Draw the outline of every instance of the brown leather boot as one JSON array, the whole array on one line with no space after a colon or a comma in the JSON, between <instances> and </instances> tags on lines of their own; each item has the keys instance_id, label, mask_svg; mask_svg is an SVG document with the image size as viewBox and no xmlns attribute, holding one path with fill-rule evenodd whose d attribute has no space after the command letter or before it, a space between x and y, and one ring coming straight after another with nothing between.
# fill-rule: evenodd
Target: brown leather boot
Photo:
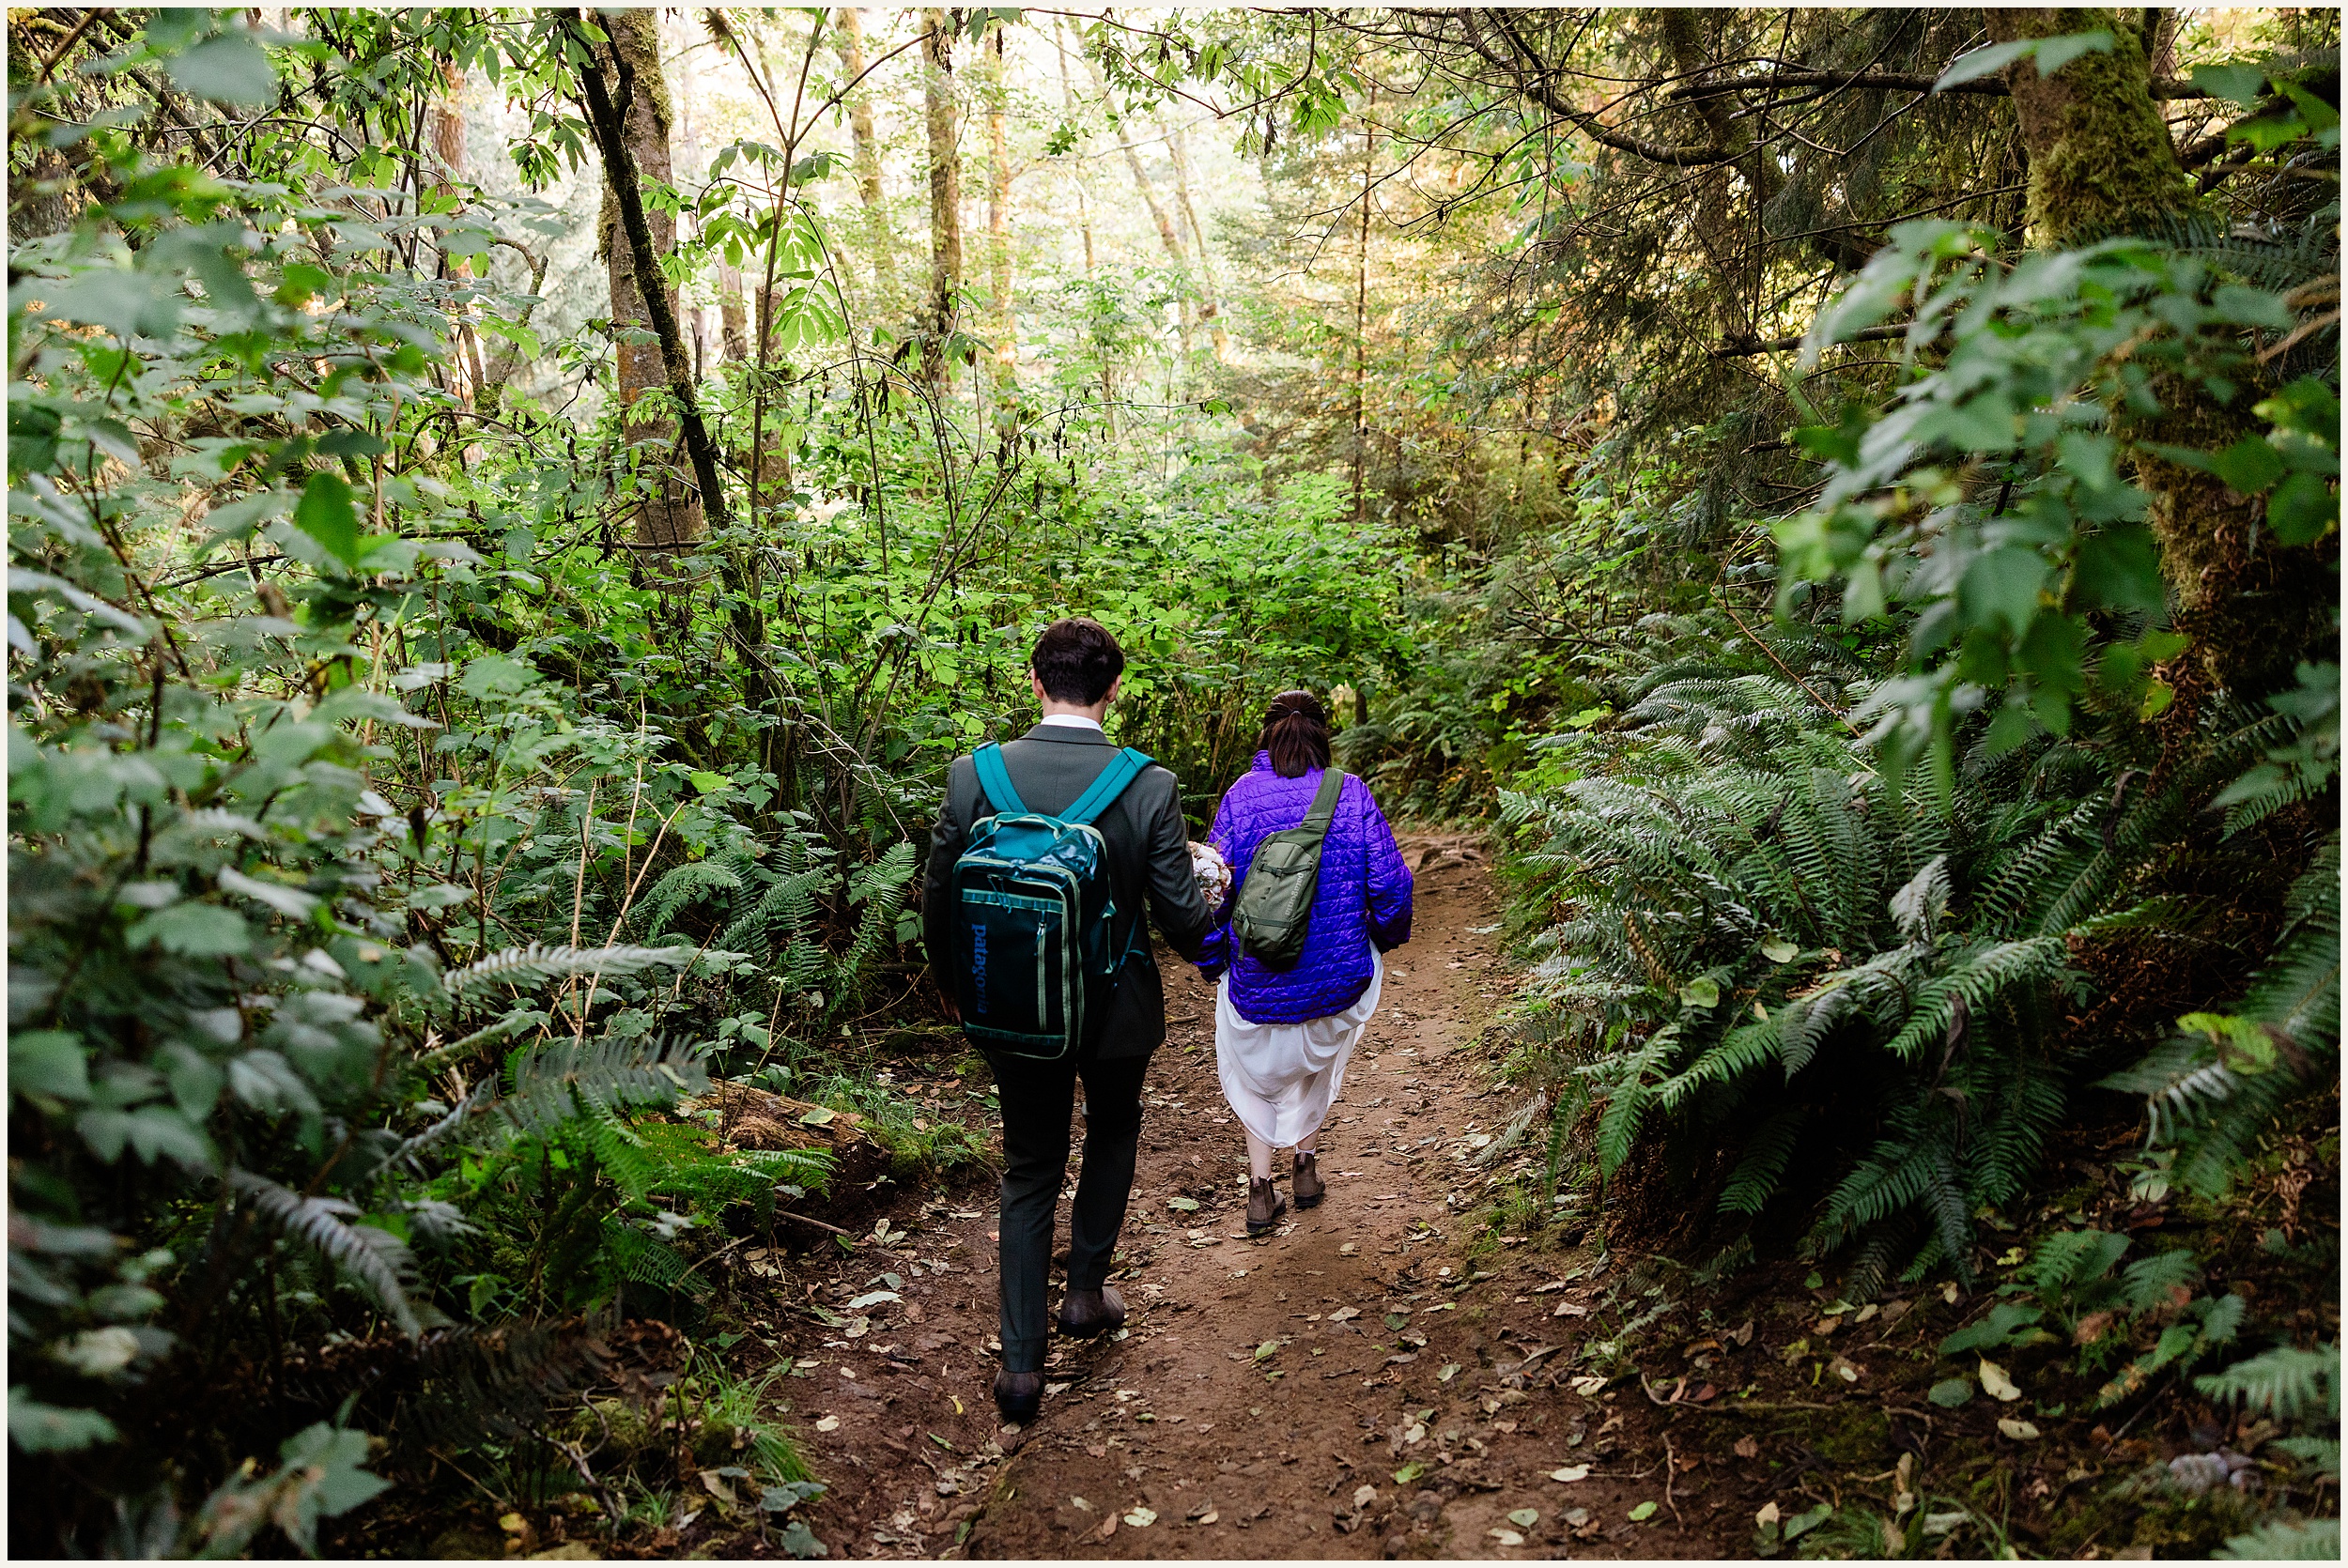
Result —
<instances>
[{"instance_id":1,"label":"brown leather boot","mask_svg":"<svg viewBox=\"0 0 2348 1568\"><path fill-rule=\"evenodd\" d=\"M1245 1227L1249 1235L1260 1235L1273 1229L1278 1219L1288 1208L1288 1200L1279 1194L1272 1178L1250 1178Z\"/></svg>"},{"instance_id":2,"label":"brown leather boot","mask_svg":"<svg viewBox=\"0 0 2348 1568\"><path fill-rule=\"evenodd\" d=\"M1104 1284L1100 1289L1088 1291L1071 1289L1066 1294L1058 1318L1058 1328L1063 1334L1077 1338L1091 1338L1112 1332L1126 1320L1126 1308L1115 1287Z\"/></svg>"},{"instance_id":3,"label":"brown leather boot","mask_svg":"<svg viewBox=\"0 0 2348 1568\"><path fill-rule=\"evenodd\" d=\"M1297 1151L1294 1156L1292 1184L1295 1205L1301 1210L1317 1206L1325 1194L1325 1183L1318 1175L1315 1152L1311 1151Z\"/></svg>"}]
</instances>

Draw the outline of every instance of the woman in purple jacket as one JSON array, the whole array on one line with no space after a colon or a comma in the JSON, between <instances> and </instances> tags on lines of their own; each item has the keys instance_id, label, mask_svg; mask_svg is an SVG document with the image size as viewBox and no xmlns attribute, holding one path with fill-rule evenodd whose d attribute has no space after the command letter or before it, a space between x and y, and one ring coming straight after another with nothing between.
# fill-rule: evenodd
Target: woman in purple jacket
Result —
<instances>
[{"instance_id":1,"label":"woman in purple jacket","mask_svg":"<svg viewBox=\"0 0 2348 1568\"><path fill-rule=\"evenodd\" d=\"M1247 1225L1252 1234L1269 1229L1287 1206L1272 1180L1274 1149L1293 1148L1293 1192L1299 1208L1319 1204L1325 1189L1315 1165L1317 1136L1341 1084L1346 1063L1380 999L1383 953L1409 939L1413 880L1389 827L1363 780L1347 776L1324 841L1305 950L1293 967L1273 971L1242 951L1227 922L1210 936L1202 970L1218 976L1217 1056L1223 1091L1245 1131L1250 1165ZM1274 698L1266 715L1254 763L1221 800L1210 838L1229 865L1236 890L1264 838L1302 824L1331 761L1327 714L1315 695L1300 689Z\"/></svg>"}]
</instances>

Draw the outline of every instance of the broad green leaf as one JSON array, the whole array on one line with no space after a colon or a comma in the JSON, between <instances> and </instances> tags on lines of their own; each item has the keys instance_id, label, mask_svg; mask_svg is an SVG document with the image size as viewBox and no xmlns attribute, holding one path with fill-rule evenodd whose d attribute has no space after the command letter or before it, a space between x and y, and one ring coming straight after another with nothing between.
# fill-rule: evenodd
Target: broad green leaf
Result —
<instances>
[{"instance_id":1,"label":"broad green leaf","mask_svg":"<svg viewBox=\"0 0 2348 1568\"><path fill-rule=\"evenodd\" d=\"M324 469L310 474L293 515L294 524L346 566L356 567L363 556L354 493L341 476Z\"/></svg>"},{"instance_id":2,"label":"broad green leaf","mask_svg":"<svg viewBox=\"0 0 2348 1568\"><path fill-rule=\"evenodd\" d=\"M1632 1507L1629 1512L1628 1517L1632 1522L1643 1522L1654 1516L1659 1511L1659 1506L1654 1500L1645 1500Z\"/></svg>"},{"instance_id":3,"label":"broad green leaf","mask_svg":"<svg viewBox=\"0 0 2348 1568\"><path fill-rule=\"evenodd\" d=\"M265 106L276 101L279 79L261 46L247 34L231 31L203 40L170 63L171 77L191 95L214 101L252 107Z\"/></svg>"},{"instance_id":4,"label":"broad green leaf","mask_svg":"<svg viewBox=\"0 0 2348 1568\"><path fill-rule=\"evenodd\" d=\"M11 1094L37 1094L58 1099L85 1100L90 1098L86 1053L79 1037L70 1032L51 1030L32 1031L11 1031L8 1038L8 1078Z\"/></svg>"},{"instance_id":5,"label":"broad green leaf","mask_svg":"<svg viewBox=\"0 0 2348 1568\"><path fill-rule=\"evenodd\" d=\"M2047 561L2035 550L2018 546L2001 546L1980 554L1967 566L1958 587L1958 609L1966 623L1986 625L2002 624L2013 637L2021 637L2037 612L2040 593L2049 572Z\"/></svg>"},{"instance_id":6,"label":"broad green leaf","mask_svg":"<svg viewBox=\"0 0 2348 1568\"><path fill-rule=\"evenodd\" d=\"M1707 1009L1714 1007L1720 1002L1721 992L1718 982L1707 976L1701 976L1689 982L1680 988L1679 995L1682 1002L1692 1008Z\"/></svg>"},{"instance_id":7,"label":"broad green leaf","mask_svg":"<svg viewBox=\"0 0 2348 1568\"><path fill-rule=\"evenodd\" d=\"M2246 437L2211 457L2211 469L2233 490L2248 497L2262 494L2276 484L2288 469L2281 456L2268 440L2254 435Z\"/></svg>"},{"instance_id":8,"label":"broad green leaf","mask_svg":"<svg viewBox=\"0 0 2348 1568\"><path fill-rule=\"evenodd\" d=\"M9 1391L8 1428L11 1440L27 1453L75 1452L117 1439L118 1432L108 1418L97 1411L55 1407L38 1402L27 1388L12 1387Z\"/></svg>"},{"instance_id":9,"label":"broad green leaf","mask_svg":"<svg viewBox=\"0 0 2348 1568\"><path fill-rule=\"evenodd\" d=\"M134 948L154 943L167 951L192 957L216 957L245 953L251 946L251 930L244 918L234 911L216 904L184 902L158 911L136 921L123 933L126 944Z\"/></svg>"},{"instance_id":10,"label":"broad green leaf","mask_svg":"<svg viewBox=\"0 0 2348 1568\"><path fill-rule=\"evenodd\" d=\"M2266 71L2260 66L2236 62L2194 66L2189 74L2194 85L2216 97L2248 108L2256 106L2266 80Z\"/></svg>"}]
</instances>

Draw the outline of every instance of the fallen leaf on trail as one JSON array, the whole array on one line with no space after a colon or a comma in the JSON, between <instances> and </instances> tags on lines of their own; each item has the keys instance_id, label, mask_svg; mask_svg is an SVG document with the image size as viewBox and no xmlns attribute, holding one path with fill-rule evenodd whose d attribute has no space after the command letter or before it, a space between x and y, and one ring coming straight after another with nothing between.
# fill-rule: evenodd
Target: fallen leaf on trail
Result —
<instances>
[{"instance_id":1,"label":"fallen leaf on trail","mask_svg":"<svg viewBox=\"0 0 2348 1568\"><path fill-rule=\"evenodd\" d=\"M1390 1312L1385 1314L1383 1319L1385 1326L1391 1330L1398 1330L1405 1326L1409 1320L1408 1314Z\"/></svg>"},{"instance_id":2,"label":"fallen leaf on trail","mask_svg":"<svg viewBox=\"0 0 2348 1568\"><path fill-rule=\"evenodd\" d=\"M1219 1511L1210 1510L1197 1517L1197 1523L1202 1526L1214 1525L1219 1520Z\"/></svg>"},{"instance_id":3,"label":"fallen leaf on trail","mask_svg":"<svg viewBox=\"0 0 2348 1568\"><path fill-rule=\"evenodd\" d=\"M1170 1208L1185 1212L1196 1212L1200 1207L1197 1200L1185 1197L1174 1197L1166 1201Z\"/></svg>"},{"instance_id":4,"label":"fallen leaf on trail","mask_svg":"<svg viewBox=\"0 0 2348 1568\"><path fill-rule=\"evenodd\" d=\"M2005 1437L2017 1441L2031 1441L2040 1437L2039 1428L2028 1422L2011 1419L2000 1419L1998 1422L1999 1429Z\"/></svg>"},{"instance_id":5,"label":"fallen leaf on trail","mask_svg":"<svg viewBox=\"0 0 2348 1568\"><path fill-rule=\"evenodd\" d=\"M1487 1532L1488 1536L1503 1546L1515 1546L1523 1545L1524 1537L1516 1530L1502 1528L1495 1528Z\"/></svg>"},{"instance_id":6,"label":"fallen leaf on trail","mask_svg":"<svg viewBox=\"0 0 2348 1568\"><path fill-rule=\"evenodd\" d=\"M1066 1391L1071 1385L1065 1381L1058 1383L1046 1383L1044 1391L1047 1396L1056 1396Z\"/></svg>"},{"instance_id":7,"label":"fallen leaf on trail","mask_svg":"<svg viewBox=\"0 0 2348 1568\"><path fill-rule=\"evenodd\" d=\"M1257 1347L1254 1353L1254 1360L1260 1360L1267 1359L1278 1350L1278 1341L1265 1341Z\"/></svg>"},{"instance_id":8,"label":"fallen leaf on trail","mask_svg":"<svg viewBox=\"0 0 2348 1568\"><path fill-rule=\"evenodd\" d=\"M1738 1458L1749 1459L1757 1457L1759 1453L1759 1445L1753 1437L1747 1436L1738 1438L1733 1446L1733 1452Z\"/></svg>"},{"instance_id":9,"label":"fallen leaf on trail","mask_svg":"<svg viewBox=\"0 0 2348 1568\"><path fill-rule=\"evenodd\" d=\"M1960 1377L1943 1380L1933 1385L1926 1396L1933 1405L1945 1408L1954 1408L1966 1403L1972 1396L1973 1387L1970 1381Z\"/></svg>"},{"instance_id":10,"label":"fallen leaf on trail","mask_svg":"<svg viewBox=\"0 0 2348 1568\"><path fill-rule=\"evenodd\" d=\"M2020 1399L2022 1391L2000 1366L1985 1358L1979 1361L1979 1377L1984 1390L2001 1402L2011 1402Z\"/></svg>"},{"instance_id":11,"label":"fallen leaf on trail","mask_svg":"<svg viewBox=\"0 0 2348 1568\"><path fill-rule=\"evenodd\" d=\"M1825 1521L1834 1511L1832 1503L1821 1502L1786 1521L1784 1530L1784 1539L1789 1542Z\"/></svg>"},{"instance_id":12,"label":"fallen leaf on trail","mask_svg":"<svg viewBox=\"0 0 2348 1568\"><path fill-rule=\"evenodd\" d=\"M1577 1507L1568 1511L1560 1516L1563 1522L1577 1530L1588 1524L1590 1519L1589 1512L1586 1508Z\"/></svg>"},{"instance_id":13,"label":"fallen leaf on trail","mask_svg":"<svg viewBox=\"0 0 2348 1568\"><path fill-rule=\"evenodd\" d=\"M1750 1345L1754 1330L1754 1322L1749 1319L1725 1337L1740 1347Z\"/></svg>"},{"instance_id":14,"label":"fallen leaf on trail","mask_svg":"<svg viewBox=\"0 0 2348 1568\"><path fill-rule=\"evenodd\" d=\"M1594 1396L1603 1391L1608 1379L1602 1376L1591 1375L1575 1377L1569 1380L1568 1386L1573 1392L1586 1397Z\"/></svg>"},{"instance_id":15,"label":"fallen leaf on trail","mask_svg":"<svg viewBox=\"0 0 2348 1568\"><path fill-rule=\"evenodd\" d=\"M1338 1309L1328 1314L1327 1322L1337 1323L1348 1321L1360 1315L1360 1309L1351 1306L1347 1306Z\"/></svg>"},{"instance_id":16,"label":"fallen leaf on trail","mask_svg":"<svg viewBox=\"0 0 2348 1568\"><path fill-rule=\"evenodd\" d=\"M1778 1523L1782 1516L1780 1509L1773 1500L1764 1504L1755 1515L1756 1526L1765 1527Z\"/></svg>"},{"instance_id":17,"label":"fallen leaf on trail","mask_svg":"<svg viewBox=\"0 0 2348 1568\"><path fill-rule=\"evenodd\" d=\"M1570 1483L1585 1480L1590 1472L1591 1467L1587 1465L1567 1466L1548 1473L1550 1479L1561 1483Z\"/></svg>"},{"instance_id":18,"label":"fallen leaf on trail","mask_svg":"<svg viewBox=\"0 0 2348 1568\"><path fill-rule=\"evenodd\" d=\"M1881 1309L1877 1303L1870 1302L1861 1308L1853 1321L1858 1324L1865 1323L1877 1316Z\"/></svg>"},{"instance_id":19,"label":"fallen leaf on trail","mask_svg":"<svg viewBox=\"0 0 2348 1568\"><path fill-rule=\"evenodd\" d=\"M517 1511L501 1516L499 1522L502 1530L514 1534L520 1534L526 1531L528 1528L527 1521Z\"/></svg>"},{"instance_id":20,"label":"fallen leaf on trail","mask_svg":"<svg viewBox=\"0 0 2348 1568\"><path fill-rule=\"evenodd\" d=\"M1954 1304L1957 1301L1960 1292L1959 1287L1954 1281L1944 1284L1941 1292L1944 1302Z\"/></svg>"},{"instance_id":21,"label":"fallen leaf on trail","mask_svg":"<svg viewBox=\"0 0 2348 1568\"><path fill-rule=\"evenodd\" d=\"M902 1301L902 1296L895 1290L875 1290L857 1297L848 1303L848 1308L852 1312L888 1302Z\"/></svg>"},{"instance_id":22,"label":"fallen leaf on trail","mask_svg":"<svg viewBox=\"0 0 2348 1568\"><path fill-rule=\"evenodd\" d=\"M1113 1514L1104 1520L1096 1534L1096 1538L1103 1541L1110 1539L1116 1532L1119 1523L1118 1518Z\"/></svg>"},{"instance_id":23,"label":"fallen leaf on trail","mask_svg":"<svg viewBox=\"0 0 2348 1568\"><path fill-rule=\"evenodd\" d=\"M1087 1499L1080 1496L1072 1496L1071 1502L1073 1506L1080 1510L1088 1512L1093 1511L1093 1505Z\"/></svg>"},{"instance_id":24,"label":"fallen leaf on trail","mask_svg":"<svg viewBox=\"0 0 2348 1568\"><path fill-rule=\"evenodd\" d=\"M1630 1510L1628 1516L1631 1522L1642 1522L1653 1516L1658 1511L1659 1505L1650 1499L1640 1503Z\"/></svg>"},{"instance_id":25,"label":"fallen leaf on trail","mask_svg":"<svg viewBox=\"0 0 2348 1568\"><path fill-rule=\"evenodd\" d=\"M1158 1516L1154 1511L1145 1506L1137 1505L1122 1516L1125 1524L1137 1528L1145 1528L1154 1523Z\"/></svg>"},{"instance_id":26,"label":"fallen leaf on trail","mask_svg":"<svg viewBox=\"0 0 2348 1568\"><path fill-rule=\"evenodd\" d=\"M801 1125L820 1128L827 1125L834 1120L837 1113L830 1108L819 1107L808 1112L799 1118Z\"/></svg>"},{"instance_id":27,"label":"fallen leaf on trail","mask_svg":"<svg viewBox=\"0 0 2348 1568\"><path fill-rule=\"evenodd\" d=\"M1376 1500L1379 1495L1374 1485L1364 1484L1356 1488L1352 1499L1353 1506L1357 1509L1366 1507Z\"/></svg>"},{"instance_id":28,"label":"fallen leaf on trail","mask_svg":"<svg viewBox=\"0 0 2348 1568\"><path fill-rule=\"evenodd\" d=\"M1357 1251L1356 1243L1348 1242L1340 1245L1338 1250L1340 1254L1349 1255L1354 1254Z\"/></svg>"},{"instance_id":29,"label":"fallen leaf on trail","mask_svg":"<svg viewBox=\"0 0 2348 1568\"><path fill-rule=\"evenodd\" d=\"M1437 1379L1439 1383L1447 1383L1454 1378L1460 1370L1460 1363L1446 1363L1437 1374Z\"/></svg>"},{"instance_id":30,"label":"fallen leaf on trail","mask_svg":"<svg viewBox=\"0 0 2348 1568\"><path fill-rule=\"evenodd\" d=\"M1588 1308L1570 1302L1559 1302L1552 1311L1552 1317L1577 1317L1589 1315Z\"/></svg>"},{"instance_id":31,"label":"fallen leaf on trail","mask_svg":"<svg viewBox=\"0 0 2348 1568\"><path fill-rule=\"evenodd\" d=\"M1413 1462L1393 1472L1394 1483L1398 1485L1406 1485L1426 1473L1427 1467L1423 1463Z\"/></svg>"},{"instance_id":32,"label":"fallen leaf on trail","mask_svg":"<svg viewBox=\"0 0 2348 1568\"><path fill-rule=\"evenodd\" d=\"M838 1417L827 1415L819 1419L815 1424L815 1429L820 1432L827 1433L838 1429L841 1423Z\"/></svg>"},{"instance_id":33,"label":"fallen leaf on trail","mask_svg":"<svg viewBox=\"0 0 2348 1568\"><path fill-rule=\"evenodd\" d=\"M1511 1523L1522 1529L1530 1529L1537 1522L1539 1515L1537 1510L1527 1508L1512 1511L1507 1516Z\"/></svg>"},{"instance_id":34,"label":"fallen leaf on trail","mask_svg":"<svg viewBox=\"0 0 2348 1568\"><path fill-rule=\"evenodd\" d=\"M722 1503L730 1507L737 1502L736 1495L730 1480L715 1470L702 1470L699 1475L699 1480L705 1490Z\"/></svg>"}]
</instances>

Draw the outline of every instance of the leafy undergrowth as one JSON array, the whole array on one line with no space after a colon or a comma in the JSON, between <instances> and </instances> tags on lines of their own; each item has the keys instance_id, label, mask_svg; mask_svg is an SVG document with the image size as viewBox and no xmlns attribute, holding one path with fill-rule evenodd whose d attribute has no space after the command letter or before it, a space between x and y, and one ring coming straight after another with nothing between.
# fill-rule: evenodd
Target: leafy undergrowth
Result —
<instances>
[{"instance_id":1,"label":"leafy undergrowth","mask_svg":"<svg viewBox=\"0 0 2348 1568\"><path fill-rule=\"evenodd\" d=\"M842 1039L819 1061L770 1065L637 1127L643 1145L674 1170L753 1150L811 1147L829 1154L829 1179L761 1215L746 1207L727 1210L725 1222L684 1231L670 1243L687 1268L672 1289L639 1284L626 1296L627 1323L605 1334L635 1353L611 1356L603 1375L551 1404L541 1431L386 1473L402 1483L375 1505L326 1524L319 1547L330 1556L819 1558L830 1553L809 1521L827 1488L802 1457L794 1378L808 1373L778 1350L779 1327L793 1319L819 1322L853 1338L864 1333L857 1299L820 1299L813 1283L847 1253L873 1253L876 1270L904 1267L887 1253L901 1237L888 1219L907 1199L991 1183L998 1151L989 1145L992 1081L953 1038L949 1053L913 1054L948 1036L890 1030Z\"/></svg>"},{"instance_id":2,"label":"leafy undergrowth","mask_svg":"<svg viewBox=\"0 0 2348 1568\"><path fill-rule=\"evenodd\" d=\"M1710 1521L1724 1555L1852 1558L2336 1556L2338 1548L2338 1117L2335 1099L2269 1128L2226 1199L2211 1202L2167 1190L2159 1164L2138 1159L2134 1127L2066 1133L2032 1200L1981 1213L1973 1290L1948 1277L1846 1299L1845 1273L1787 1258L1751 1264L1714 1276L1642 1246L1635 1190L1597 1201L1548 1194L1531 1156L1488 1179L1471 1255L1523 1236L1535 1248L1597 1245L1612 1253L1570 1375L1583 1390L1613 1389L1647 1428L1632 1440L1665 1456L1676 1478L1703 1468L1720 1510Z\"/></svg>"}]
</instances>

